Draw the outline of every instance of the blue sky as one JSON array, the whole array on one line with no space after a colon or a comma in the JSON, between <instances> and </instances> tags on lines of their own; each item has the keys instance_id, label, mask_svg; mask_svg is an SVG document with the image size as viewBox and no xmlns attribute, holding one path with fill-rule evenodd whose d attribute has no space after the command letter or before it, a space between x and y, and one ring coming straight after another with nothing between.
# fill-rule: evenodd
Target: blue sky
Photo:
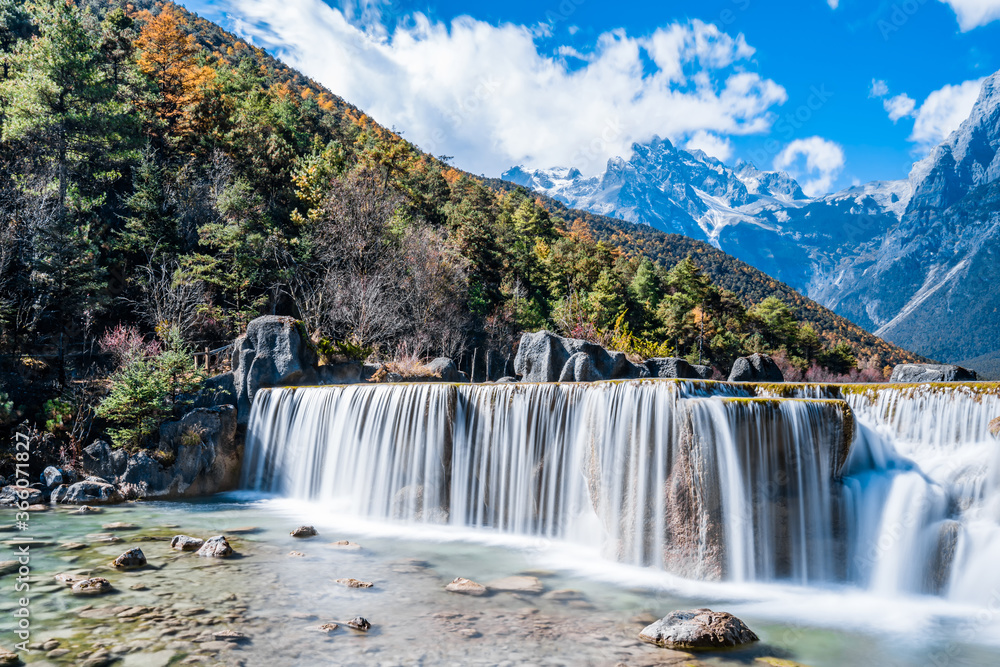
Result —
<instances>
[{"instance_id":1,"label":"blue sky","mask_svg":"<svg viewBox=\"0 0 1000 667\"><path fill-rule=\"evenodd\" d=\"M953 129L972 108L981 78L1000 70L1000 0L770 0L730 0L602 3L595 0L411 2L407 0L183 0L184 5L270 50L434 154L454 156L456 166L492 176L517 163L533 167L572 166L597 174L611 155L628 155L630 143L660 135L682 145L701 148L731 163L742 157L764 168L786 168L815 194L873 180L905 177L912 163Z\"/></svg>"}]
</instances>

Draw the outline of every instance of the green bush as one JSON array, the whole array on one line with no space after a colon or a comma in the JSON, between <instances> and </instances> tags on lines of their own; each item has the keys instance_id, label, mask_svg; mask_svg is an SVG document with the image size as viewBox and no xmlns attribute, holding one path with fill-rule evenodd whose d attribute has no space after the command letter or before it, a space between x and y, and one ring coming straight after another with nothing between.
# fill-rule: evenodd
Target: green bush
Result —
<instances>
[{"instance_id":1,"label":"green bush","mask_svg":"<svg viewBox=\"0 0 1000 667\"><path fill-rule=\"evenodd\" d=\"M63 433L69 430L74 412L73 404L61 399L57 398L46 401L43 406L43 415L45 426L45 430L50 433L56 435Z\"/></svg>"}]
</instances>

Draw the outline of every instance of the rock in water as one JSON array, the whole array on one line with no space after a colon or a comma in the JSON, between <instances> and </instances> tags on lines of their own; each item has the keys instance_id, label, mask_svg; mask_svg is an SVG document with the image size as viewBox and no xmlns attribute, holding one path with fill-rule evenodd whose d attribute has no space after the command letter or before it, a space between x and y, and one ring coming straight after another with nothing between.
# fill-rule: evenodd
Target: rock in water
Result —
<instances>
[{"instance_id":1,"label":"rock in water","mask_svg":"<svg viewBox=\"0 0 1000 667\"><path fill-rule=\"evenodd\" d=\"M140 548L133 548L123 553L112 562L112 566L118 569L129 570L144 567L147 563L146 558Z\"/></svg>"},{"instance_id":2,"label":"rock in water","mask_svg":"<svg viewBox=\"0 0 1000 667\"><path fill-rule=\"evenodd\" d=\"M492 581L487 583L486 587L492 591L536 594L544 592L544 586L538 578L533 576L512 576Z\"/></svg>"},{"instance_id":3,"label":"rock in water","mask_svg":"<svg viewBox=\"0 0 1000 667\"><path fill-rule=\"evenodd\" d=\"M304 538L313 537L319 534L314 527L310 526L301 526L291 531L290 536L298 538Z\"/></svg>"},{"instance_id":4,"label":"rock in water","mask_svg":"<svg viewBox=\"0 0 1000 667\"><path fill-rule=\"evenodd\" d=\"M975 381L979 378L975 372L955 365L929 364L901 364L894 367L891 377L890 382L895 383L959 382L970 381Z\"/></svg>"},{"instance_id":5,"label":"rock in water","mask_svg":"<svg viewBox=\"0 0 1000 667\"><path fill-rule=\"evenodd\" d=\"M346 625L351 628L359 631L366 632L371 629L371 624L368 620L364 618L359 616L347 622Z\"/></svg>"},{"instance_id":6,"label":"rock in water","mask_svg":"<svg viewBox=\"0 0 1000 667\"><path fill-rule=\"evenodd\" d=\"M177 535L172 538L170 545L172 549L184 551L198 551L204 544L204 540L184 535Z\"/></svg>"},{"instance_id":7,"label":"rock in water","mask_svg":"<svg viewBox=\"0 0 1000 667\"><path fill-rule=\"evenodd\" d=\"M455 579L446 586L446 590L450 592L474 596L482 596L487 594L487 588L479 583L460 577Z\"/></svg>"},{"instance_id":8,"label":"rock in water","mask_svg":"<svg viewBox=\"0 0 1000 667\"><path fill-rule=\"evenodd\" d=\"M13 666L22 665L23 663L21 659L17 653L8 650L4 648L0 648L0 666Z\"/></svg>"},{"instance_id":9,"label":"rock in water","mask_svg":"<svg viewBox=\"0 0 1000 667\"><path fill-rule=\"evenodd\" d=\"M235 553L224 536L216 536L208 539L197 552L198 556L204 557L223 558L232 556Z\"/></svg>"},{"instance_id":10,"label":"rock in water","mask_svg":"<svg viewBox=\"0 0 1000 667\"><path fill-rule=\"evenodd\" d=\"M714 612L708 609L675 611L643 629L638 636L641 640L664 648L685 650L712 649L738 646L758 641L757 635L746 626L741 620L726 612Z\"/></svg>"},{"instance_id":11,"label":"rock in water","mask_svg":"<svg viewBox=\"0 0 1000 667\"><path fill-rule=\"evenodd\" d=\"M784 382L783 374L777 365L769 356L757 353L748 357L738 358L734 363L728 381L733 382Z\"/></svg>"},{"instance_id":12,"label":"rock in water","mask_svg":"<svg viewBox=\"0 0 1000 667\"><path fill-rule=\"evenodd\" d=\"M80 595L97 595L111 592L113 588L109 581L103 578L90 578L73 584L71 591L75 594Z\"/></svg>"},{"instance_id":13,"label":"rock in water","mask_svg":"<svg viewBox=\"0 0 1000 667\"><path fill-rule=\"evenodd\" d=\"M372 588L374 583L362 581L352 578L341 578L335 580L335 583L351 588Z\"/></svg>"}]
</instances>

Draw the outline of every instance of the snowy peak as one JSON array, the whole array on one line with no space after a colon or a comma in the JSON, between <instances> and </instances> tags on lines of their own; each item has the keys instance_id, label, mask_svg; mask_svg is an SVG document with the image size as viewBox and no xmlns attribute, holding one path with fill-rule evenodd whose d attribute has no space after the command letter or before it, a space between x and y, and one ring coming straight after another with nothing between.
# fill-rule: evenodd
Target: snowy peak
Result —
<instances>
[{"instance_id":1,"label":"snowy peak","mask_svg":"<svg viewBox=\"0 0 1000 667\"><path fill-rule=\"evenodd\" d=\"M798 183L785 172L775 171L763 171L758 169L752 164L739 159L735 166L735 174L744 184L750 193L788 202L798 200L803 201L809 199L804 193Z\"/></svg>"}]
</instances>

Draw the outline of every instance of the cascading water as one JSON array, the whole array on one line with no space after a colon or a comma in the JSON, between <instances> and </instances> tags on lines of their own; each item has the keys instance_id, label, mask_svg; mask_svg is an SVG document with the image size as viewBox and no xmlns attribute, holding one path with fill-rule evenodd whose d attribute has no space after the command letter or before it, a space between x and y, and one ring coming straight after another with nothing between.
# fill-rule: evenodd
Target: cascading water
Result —
<instances>
[{"instance_id":1,"label":"cascading water","mask_svg":"<svg viewBox=\"0 0 1000 667\"><path fill-rule=\"evenodd\" d=\"M766 386L644 380L590 384L474 385L423 384L271 389L257 394L248 432L244 487L315 501L335 511L375 519L449 525L578 542L603 549L606 556L630 564L650 566L692 578L755 582L848 583L883 593L937 593L962 601L979 602L1000 584L992 564L1000 555L1000 460L987 423L1000 413L1000 401L994 387L935 389L872 387L866 390L786 385L782 397L769 396Z\"/></svg>"}]
</instances>

